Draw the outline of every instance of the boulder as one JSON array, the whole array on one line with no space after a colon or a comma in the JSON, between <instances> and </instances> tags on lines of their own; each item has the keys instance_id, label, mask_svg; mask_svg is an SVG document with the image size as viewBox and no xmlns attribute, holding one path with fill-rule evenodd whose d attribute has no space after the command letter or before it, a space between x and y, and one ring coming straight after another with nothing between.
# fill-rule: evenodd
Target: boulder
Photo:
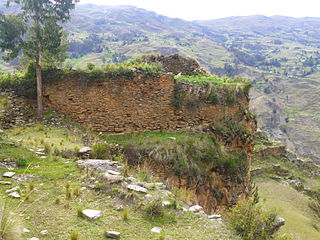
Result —
<instances>
[{"instance_id":1,"label":"boulder","mask_svg":"<svg viewBox=\"0 0 320 240\"><path fill-rule=\"evenodd\" d=\"M88 219L91 220L95 220L101 217L102 217L102 212L97 210L86 209L82 211L83 216Z\"/></svg>"},{"instance_id":2,"label":"boulder","mask_svg":"<svg viewBox=\"0 0 320 240\"><path fill-rule=\"evenodd\" d=\"M4 133L4 132L1 128L0 130L0 135L3 135Z\"/></svg>"},{"instance_id":3,"label":"boulder","mask_svg":"<svg viewBox=\"0 0 320 240\"><path fill-rule=\"evenodd\" d=\"M20 189L18 185L17 187L12 188L5 191L5 193L9 194L10 193L18 191Z\"/></svg>"},{"instance_id":4,"label":"boulder","mask_svg":"<svg viewBox=\"0 0 320 240\"><path fill-rule=\"evenodd\" d=\"M79 151L80 154L83 154L88 153L92 151L92 148L88 147L82 147Z\"/></svg>"},{"instance_id":5,"label":"boulder","mask_svg":"<svg viewBox=\"0 0 320 240\"><path fill-rule=\"evenodd\" d=\"M107 238L114 239L119 239L121 234L119 233L121 232L111 231L107 231L105 234Z\"/></svg>"},{"instance_id":6,"label":"boulder","mask_svg":"<svg viewBox=\"0 0 320 240\"><path fill-rule=\"evenodd\" d=\"M278 216L275 218L274 225L272 230L272 234L273 233L277 232L280 228L281 227L285 225L285 219L282 218Z\"/></svg>"},{"instance_id":7,"label":"boulder","mask_svg":"<svg viewBox=\"0 0 320 240\"><path fill-rule=\"evenodd\" d=\"M49 233L48 230L43 230L39 232L41 233L39 234L43 235L47 235Z\"/></svg>"},{"instance_id":8,"label":"boulder","mask_svg":"<svg viewBox=\"0 0 320 240\"><path fill-rule=\"evenodd\" d=\"M208 218L211 219L221 219L221 215L217 214L212 214L214 215L209 215Z\"/></svg>"}]
</instances>

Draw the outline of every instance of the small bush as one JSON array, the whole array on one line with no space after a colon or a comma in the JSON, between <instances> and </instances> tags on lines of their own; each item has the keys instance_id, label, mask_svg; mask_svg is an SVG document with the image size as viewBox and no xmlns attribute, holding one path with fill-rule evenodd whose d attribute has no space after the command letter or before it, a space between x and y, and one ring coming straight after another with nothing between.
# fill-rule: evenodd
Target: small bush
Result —
<instances>
[{"instance_id":1,"label":"small bush","mask_svg":"<svg viewBox=\"0 0 320 240\"><path fill-rule=\"evenodd\" d=\"M17 166L19 167L23 167L27 166L27 162L26 159L21 159L23 158L19 159L16 161Z\"/></svg>"},{"instance_id":2,"label":"small bush","mask_svg":"<svg viewBox=\"0 0 320 240\"><path fill-rule=\"evenodd\" d=\"M55 200L55 204L59 205L61 202L61 200L58 196Z\"/></svg>"},{"instance_id":3,"label":"small bush","mask_svg":"<svg viewBox=\"0 0 320 240\"><path fill-rule=\"evenodd\" d=\"M110 150L108 145L103 143L97 143L92 146L92 157L96 159L105 159L109 158L109 152Z\"/></svg>"},{"instance_id":4,"label":"small bush","mask_svg":"<svg viewBox=\"0 0 320 240\"><path fill-rule=\"evenodd\" d=\"M79 235L78 231L74 230L71 232L71 236L70 239L73 240L79 240Z\"/></svg>"},{"instance_id":5,"label":"small bush","mask_svg":"<svg viewBox=\"0 0 320 240\"><path fill-rule=\"evenodd\" d=\"M11 214L6 206L2 205L0 205L0 239L3 240L20 240L22 236L22 233L19 222L18 221L13 214Z\"/></svg>"},{"instance_id":6,"label":"small bush","mask_svg":"<svg viewBox=\"0 0 320 240\"><path fill-rule=\"evenodd\" d=\"M78 207L77 210L77 216L81 218L83 218L84 214L83 216L83 208L82 207Z\"/></svg>"},{"instance_id":7,"label":"small bush","mask_svg":"<svg viewBox=\"0 0 320 240\"><path fill-rule=\"evenodd\" d=\"M276 213L272 212L267 212L263 210L261 205L255 204L252 200L246 201L248 202L242 201L238 202L238 204L233 208L229 214L229 225L237 234L241 236L243 240L267 240L272 239L272 235L274 232L274 225L276 217Z\"/></svg>"},{"instance_id":8,"label":"small bush","mask_svg":"<svg viewBox=\"0 0 320 240\"><path fill-rule=\"evenodd\" d=\"M159 217L162 217L164 214L164 206L163 208L161 199L157 199L152 201L145 206L144 210L147 216L151 218L152 219Z\"/></svg>"},{"instance_id":9,"label":"small bush","mask_svg":"<svg viewBox=\"0 0 320 240\"><path fill-rule=\"evenodd\" d=\"M73 190L73 195L77 197L79 197L81 195L81 191L79 187L75 187Z\"/></svg>"},{"instance_id":10,"label":"small bush","mask_svg":"<svg viewBox=\"0 0 320 240\"><path fill-rule=\"evenodd\" d=\"M128 221L129 217L129 209L128 208L124 208L124 210L122 214L122 220L124 221Z\"/></svg>"}]
</instances>

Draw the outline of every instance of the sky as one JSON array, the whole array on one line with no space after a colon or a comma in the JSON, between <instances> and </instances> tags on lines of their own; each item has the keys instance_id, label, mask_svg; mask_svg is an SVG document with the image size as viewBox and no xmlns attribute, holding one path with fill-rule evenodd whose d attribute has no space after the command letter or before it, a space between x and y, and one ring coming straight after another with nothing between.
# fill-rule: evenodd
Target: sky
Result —
<instances>
[{"instance_id":1,"label":"sky","mask_svg":"<svg viewBox=\"0 0 320 240\"><path fill-rule=\"evenodd\" d=\"M187 20L204 20L235 16L244 16L260 14L268 16L277 15L281 15L295 17L320 17L320 0L80 0L80 3L90 3L108 5L131 5L157 12L159 14L175 18L181 18Z\"/></svg>"}]
</instances>

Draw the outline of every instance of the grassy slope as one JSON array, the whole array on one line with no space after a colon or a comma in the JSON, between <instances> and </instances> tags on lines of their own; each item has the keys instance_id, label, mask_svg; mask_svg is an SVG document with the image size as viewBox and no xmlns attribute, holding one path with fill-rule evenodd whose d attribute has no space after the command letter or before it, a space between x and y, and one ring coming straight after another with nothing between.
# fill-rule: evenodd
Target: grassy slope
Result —
<instances>
[{"instance_id":1,"label":"grassy slope","mask_svg":"<svg viewBox=\"0 0 320 240\"><path fill-rule=\"evenodd\" d=\"M298 240L302 240L306 239L311 240L318 240L320 237L320 233L310 224L314 221L312 213L308 207L309 199L301 193L291 187L287 185L282 184L270 179L257 179L256 183L259 188L260 198L266 198L265 204L267 208L275 208L279 211L279 215L286 220L286 224L282 229L281 227L280 233L287 233L293 236Z\"/></svg>"},{"instance_id":2,"label":"grassy slope","mask_svg":"<svg viewBox=\"0 0 320 240\"><path fill-rule=\"evenodd\" d=\"M7 132L8 137L6 141L20 142L20 147L4 144L0 145L1 151L0 160L8 158L16 159L23 158L27 160L28 166L14 170L16 173L36 175L34 179L28 182L14 183L13 187L19 185L22 191L23 200L28 193L29 186L34 185L35 189L27 200L22 201L8 198L4 195L0 196L17 215L21 215L22 225L32 231L23 237L37 236L41 239L68 239L72 230L79 231L80 239L100 240L106 230L113 230L122 232L122 239L159 239L158 235L150 232L151 228L155 226L162 226L166 233L166 239L208 239L217 240L236 239L225 230L216 230L212 223L193 214L187 213L177 213L177 223L169 223L163 225L158 222L152 222L144 217L144 213L139 207L138 202L134 203L119 200L112 191L108 193L102 193L88 189L83 191L80 197L73 196L70 200L66 199L65 186L68 181L72 189L88 185L90 181L88 176L79 170L74 161L66 162L68 159L59 158L54 160L48 155L48 159L40 159L32 152L27 149L32 148L36 149L42 147L41 142L51 142L56 148L73 150L75 146L80 146L81 132L54 128L46 130L38 125L33 127L13 129ZM102 219L92 222L77 217L77 210L80 207L102 210L104 215ZM116 211L116 206L121 203L129 206L129 219L126 223L122 219L122 212ZM50 232L47 236L40 236L39 232L46 229ZM0 186L0 192L4 191L12 186ZM61 198L61 204L55 204L56 198ZM63 139L63 145L59 144ZM72 138L70 132L74 133ZM1 173L6 170L1 169Z\"/></svg>"}]
</instances>

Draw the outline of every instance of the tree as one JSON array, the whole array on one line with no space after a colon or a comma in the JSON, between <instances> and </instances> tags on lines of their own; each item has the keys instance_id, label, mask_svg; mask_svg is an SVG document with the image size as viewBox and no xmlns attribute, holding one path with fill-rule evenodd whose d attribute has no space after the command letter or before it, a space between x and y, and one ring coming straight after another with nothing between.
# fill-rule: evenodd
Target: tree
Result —
<instances>
[{"instance_id":1,"label":"tree","mask_svg":"<svg viewBox=\"0 0 320 240\"><path fill-rule=\"evenodd\" d=\"M1 13L0 18L0 49L5 53L4 60L10 60L16 58L22 50L24 58L31 60L35 65L37 89L37 99L38 109L37 114L39 119L42 119L43 115L42 82L42 75L41 71L43 62L57 62L64 57L63 51L66 50L63 44L64 33L63 32L63 28L60 24L65 22L70 19L70 11L75 8L75 4L80 0L7 0L7 7L11 4L17 4L20 8L17 14L7 14L5 15Z\"/></svg>"}]
</instances>

